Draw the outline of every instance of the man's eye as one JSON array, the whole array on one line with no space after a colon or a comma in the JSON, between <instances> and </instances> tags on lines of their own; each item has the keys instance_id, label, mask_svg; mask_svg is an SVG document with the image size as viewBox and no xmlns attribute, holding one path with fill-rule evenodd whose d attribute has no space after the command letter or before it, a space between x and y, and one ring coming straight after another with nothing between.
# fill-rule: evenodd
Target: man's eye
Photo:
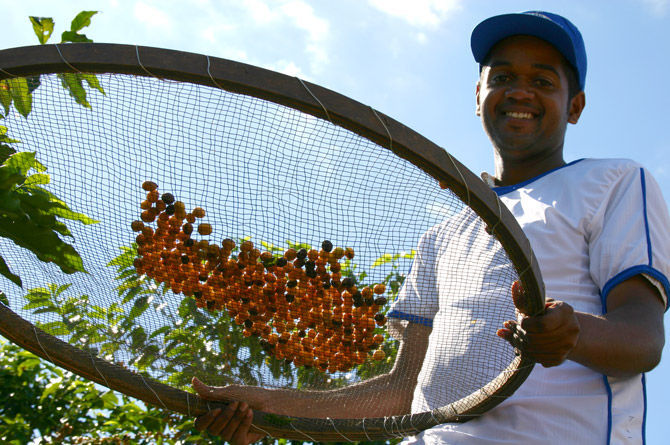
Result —
<instances>
[{"instance_id":1,"label":"man's eye","mask_svg":"<svg viewBox=\"0 0 670 445\"><path fill-rule=\"evenodd\" d=\"M493 84L498 84L506 82L510 79L510 76L506 74L496 74L491 77L490 82Z\"/></svg>"},{"instance_id":2,"label":"man's eye","mask_svg":"<svg viewBox=\"0 0 670 445\"><path fill-rule=\"evenodd\" d=\"M543 78L539 78L535 80L535 82L536 84L541 87L549 87L553 86L553 82L547 79Z\"/></svg>"}]
</instances>

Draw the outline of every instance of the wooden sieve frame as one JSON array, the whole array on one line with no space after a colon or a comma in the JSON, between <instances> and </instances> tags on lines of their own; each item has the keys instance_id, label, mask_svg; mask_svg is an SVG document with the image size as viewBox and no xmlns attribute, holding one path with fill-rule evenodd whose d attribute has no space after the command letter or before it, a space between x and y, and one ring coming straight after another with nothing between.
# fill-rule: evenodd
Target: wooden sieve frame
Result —
<instances>
[{"instance_id":1,"label":"wooden sieve frame","mask_svg":"<svg viewBox=\"0 0 670 445\"><path fill-rule=\"evenodd\" d=\"M544 289L538 263L522 230L512 215L490 188L446 151L414 131L380 112L335 92L300 79L242 63L180 51L129 45L90 43L30 46L0 50L0 79L47 74L73 72L130 74L199 84L274 102L331 122L388 149L420 168L452 191L482 218L507 252L529 297L528 310L532 313L542 312L544 305ZM252 423L258 430L276 437L300 440L339 441L382 440L394 437L411 435L441 423L466 421L494 407L516 390L531 372L534 362L522 354L515 358L506 370L484 388L450 405L420 414L366 419L320 419L287 417L256 411ZM151 404L191 416L197 416L225 403L206 402L195 395L152 380L120 366L107 362L40 330L0 303L0 333L18 345L55 364L90 380ZM458 412L455 405L473 405L465 411Z\"/></svg>"}]
</instances>

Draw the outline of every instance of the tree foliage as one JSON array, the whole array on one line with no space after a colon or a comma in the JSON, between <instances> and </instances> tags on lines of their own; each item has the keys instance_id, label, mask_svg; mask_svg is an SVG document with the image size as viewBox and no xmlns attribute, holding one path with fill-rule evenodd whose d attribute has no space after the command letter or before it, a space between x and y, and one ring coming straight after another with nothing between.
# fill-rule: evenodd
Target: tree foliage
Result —
<instances>
[{"instance_id":1,"label":"tree foliage","mask_svg":"<svg viewBox=\"0 0 670 445\"><path fill-rule=\"evenodd\" d=\"M12 344L3 342L0 346L0 398L11 403L0 404L0 442L13 445L23 445L39 438L41 443L100 444L146 444L211 443L194 430L192 420L137 402L126 396L108 390L59 368Z\"/></svg>"},{"instance_id":2,"label":"tree foliage","mask_svg":"<svg viewBox=\"0 0 670 445\"><path fill-rule=\"evenodd\" d=\"M9 239L19 246L32 252L42 261L55 263L64 273L85 272L81 257L74 247L62 238L72 238L72 234L63 220L76 221L86 224L92 224L98 222L82 214L71 210L68 205L52 193L45 187L51 180L46 167L38 161L35 152L18 152L15 147L21 142L10 137L6 126L0 125L0 236ZM28 120L33 105L32 94L40 85L39 76L11 78L0 81L0 104L2 108L0 119L4 119L12 108ZM91 74L73 73L59 74L63 85L78 104L90 108L82 82L104 94L96 76ZM78 31L89 24L94 11L82 11L72 22L70 31L63 33L62 42L91 41ZM55 22L50 18L29 17L40 44L46 43L53 32ZM22 286L21 278L12 272L4 259L0 255L0 273L17 285Z\"/></svg>"}]
</instances>

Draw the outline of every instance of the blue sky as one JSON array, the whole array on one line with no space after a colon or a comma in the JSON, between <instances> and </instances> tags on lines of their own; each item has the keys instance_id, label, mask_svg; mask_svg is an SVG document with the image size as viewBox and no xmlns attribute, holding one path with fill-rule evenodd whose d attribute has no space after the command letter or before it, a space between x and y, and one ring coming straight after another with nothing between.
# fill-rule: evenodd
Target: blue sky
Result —
<instances>
[{"instance_id":1,"label":"blue sky","mask_svg":"<svg viewBox=\"0 0 670 445\"><path fill-rule=\"evenodd\" d=\"M476 173L493 169L490 145L474 112L474 90L478 72L469 49L470 30L482 19L501 13L534 9L550 10L569 17L580 29L585 39L589 63L586 85L587 106L578 125L569 128L565 150L566 161L587 157L631 157L649 168L661 186L667 202L670 197L670 166L667 161L670 142L662 133L670 124L666 107L670 100L670 91L664 81L670 69L670 0L594 0L590 1L454 0L191 0L19 1L0 0L1 48L36 44L28 15L51 16L56 22L55 42L79 10L100 10L86 34L96 41L154 46L189 51L236 60L297 76L329 88L371 106L409 126L446 149ZM670 378L670 346L665 349L666 356L660 366L648 375L648 444L662 443L670 429L664 415L664 401L670 399L670 387L664 380Z\"/></svg>"}]
</instances>

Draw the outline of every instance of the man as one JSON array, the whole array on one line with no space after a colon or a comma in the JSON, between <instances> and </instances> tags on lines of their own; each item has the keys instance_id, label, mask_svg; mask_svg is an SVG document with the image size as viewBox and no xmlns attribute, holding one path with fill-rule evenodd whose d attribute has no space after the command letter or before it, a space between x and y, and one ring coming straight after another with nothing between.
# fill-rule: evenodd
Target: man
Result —
<instances>
[{"instance_id":1,"label":"man","mask_svg":"<svg viewBox=\"0 0 670 445\"><path fill-rule=\"evenodd\" d=\"M544 315L506 322L497 334L513 342L520 326L525 333L525 351L541 364L512 396L481 417L462 424L442 424L407 440L411 443L483 444L643 443L645 407L644 374L659 363L664 342L663 315L670 286L670 219L659 188L646 170L629 160L582 160L566 164L562 156L567 123L576 124L585 105L586 54L579 30L563 17L541 11L492 17L478 25L472 33L472 51L482 70L476 91L476 110L494 147L495 175L485 177L517 219L535 249L549 298ZM430 342L431 322L438 319L443 296L427 291L415 277L432 273L431 265L439 259L439 248L445 241L439 225L423 236L412 271L390 314L395 337L402 339L395 370L358 390L392 388L397 367L413 376L422 374L413 394L402 393L381 403L377 415L407 412L410 403L414 412L436 407L435 384L441 377L439 368L424 363L442 352ZM323 412L289 391L259 391L230 388L209 388L194 380L195 390L204 398L246 400L255 408L272 410L283 405L285 414L300 413L308 406L312 415L337 417L337 406L323 407ZM200 417L195 424L234 443L247 443L260 437L249 433L250 408L242 401L223 412L216 411ZM432 312L411 302L433 298ZM522 307L522 291L516 286L512 292L518 307ZM418 318L430 322L401 324L399 320L414 320Z\"/></svg>"}]
</instances>

